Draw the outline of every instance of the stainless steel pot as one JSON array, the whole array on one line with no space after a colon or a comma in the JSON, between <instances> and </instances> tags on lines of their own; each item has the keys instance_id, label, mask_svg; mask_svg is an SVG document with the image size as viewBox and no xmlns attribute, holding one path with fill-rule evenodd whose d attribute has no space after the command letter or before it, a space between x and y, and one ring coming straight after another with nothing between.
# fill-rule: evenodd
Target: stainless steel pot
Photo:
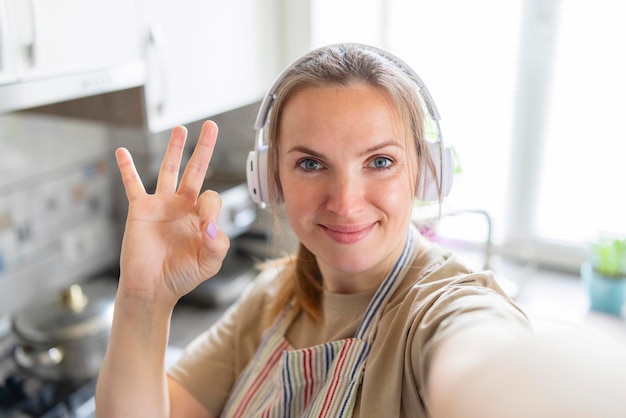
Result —
<instances>
[{"instance_id":1,"label":"stainless steel pot","mask_svg":"<svg viewBox=\"0 0 626 418\"><path fill-rule=\"evenodd\" d=\"M106 349L112 321L114 301L114 292L109 284L95 282L82 285L72 285L53 300L34 304L14 317L12 323L12 328L19 341L15 351L15 359L19 366L42 378L56 380L81 380L97 377Z\"/></svg>"}]
</instances>

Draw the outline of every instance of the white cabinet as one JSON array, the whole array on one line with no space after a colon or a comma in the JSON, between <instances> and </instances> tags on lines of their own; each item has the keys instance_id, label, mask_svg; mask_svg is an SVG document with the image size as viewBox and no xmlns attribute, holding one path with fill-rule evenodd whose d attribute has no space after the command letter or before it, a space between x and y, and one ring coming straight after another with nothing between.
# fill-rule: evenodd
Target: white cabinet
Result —
<instances>
[{"instance_id":1,"label":"white cabinet","mask_svg":"<svg viewBox=\"0 0 626 418\"><path fill-rule=\"evenodd\" d=\"M0 0L0 112L4 112L142 85L145 81L145 54L142 19L139 0Z\"/></svg>"},{"instance_id":2,"label":"white cabinet","mask_svg":"<svg viewBox=\"0 0 626 418\"><path fill-rule=\"evenodd\" d=\"M282 57L282 26L280 9L282 0L181 0L174 2L167 0L144 0L145 13L148 36L148 79L145 90L147 123L150 131L155 132L169 130L172 126L198 120L260 100L284 64Z\"/></svg>"},{"instance_id":3,"label":"white cabinet","mask_svg":"<svg viewBox=\"0 0 626 418\"><path fill-rule=\"evenodd\" d=\"M141 56L142 52L139 11L136 2L125 0L6 0L5 9L12 41L8 43L9 52L15 59L19 78L25 80L104 68Z\"/></svg>"}]
</instances>

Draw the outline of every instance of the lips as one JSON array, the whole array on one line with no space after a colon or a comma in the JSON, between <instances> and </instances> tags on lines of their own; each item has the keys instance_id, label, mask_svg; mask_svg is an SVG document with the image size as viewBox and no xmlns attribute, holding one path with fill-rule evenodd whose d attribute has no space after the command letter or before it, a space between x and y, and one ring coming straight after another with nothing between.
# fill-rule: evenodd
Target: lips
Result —
<instances>
[{"instance_id":1,"label":"lips","mask_svg":"<svg viewBox=\"0 0 626 418\"><path fill-rule=\"evenodd\" d=\"M367 237L367 236L377 223L367 223L369 224L351 225L320 225L327 236L336 242L343 244L353 244Z\"/></svg>"}]
</instances>

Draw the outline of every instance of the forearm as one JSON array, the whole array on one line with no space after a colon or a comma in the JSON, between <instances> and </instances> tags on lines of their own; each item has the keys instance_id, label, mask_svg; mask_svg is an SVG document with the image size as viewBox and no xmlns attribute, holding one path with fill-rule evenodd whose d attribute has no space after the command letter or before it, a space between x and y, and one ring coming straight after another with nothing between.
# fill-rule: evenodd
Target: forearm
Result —
<instances>
[{"instance_id":1,"label":"forearm","mask_svg":"<svg viewBox=\"0 0 626 418\"><path fill-rule=\"evenodd\" d=\"M118 292L109 345L99 375L96 394L97 418L169 417L169 403L165 365L165 354L167 346L172 308L140 302Z\"/></svg>"},{"instance_id":2,"label":"forearm","mask_svg":"<svg viewBox=\"0 0 626 418\"><path fill-rule=\"evenodd\" d=\"M431 378L430 396L431 416L449 418L464 417L499 418L504 416L512 418L524 418L542 416L566 416L570 418L607 417L622 417L626 406L623 395L626 384L626 359L623 354L626 347L616 346L611 342L582 335L557 335L527 336L517 342L493 351L482 361L455 374L451 371L442 374L439 383L435 377Z\"/></svg>"}]
</instances>

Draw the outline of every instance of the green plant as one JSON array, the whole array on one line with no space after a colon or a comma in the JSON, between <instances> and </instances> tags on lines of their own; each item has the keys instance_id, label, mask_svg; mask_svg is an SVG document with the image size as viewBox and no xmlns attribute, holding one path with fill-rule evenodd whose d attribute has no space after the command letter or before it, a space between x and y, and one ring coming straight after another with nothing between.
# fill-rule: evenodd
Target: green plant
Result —
<instances>
[{"instance_id":1,"label":"green plant","mask_svg":"<svg viewBox=\"0 0 626 418\"><path fill-rule=\"evenodd\" d=\"M596 271L601 274L608 277L622 278L626 278L626 238L621 239L612 237L600 237L596 242L592 244L593 260L593 266Z\"/></svg>"}]
</instances>

